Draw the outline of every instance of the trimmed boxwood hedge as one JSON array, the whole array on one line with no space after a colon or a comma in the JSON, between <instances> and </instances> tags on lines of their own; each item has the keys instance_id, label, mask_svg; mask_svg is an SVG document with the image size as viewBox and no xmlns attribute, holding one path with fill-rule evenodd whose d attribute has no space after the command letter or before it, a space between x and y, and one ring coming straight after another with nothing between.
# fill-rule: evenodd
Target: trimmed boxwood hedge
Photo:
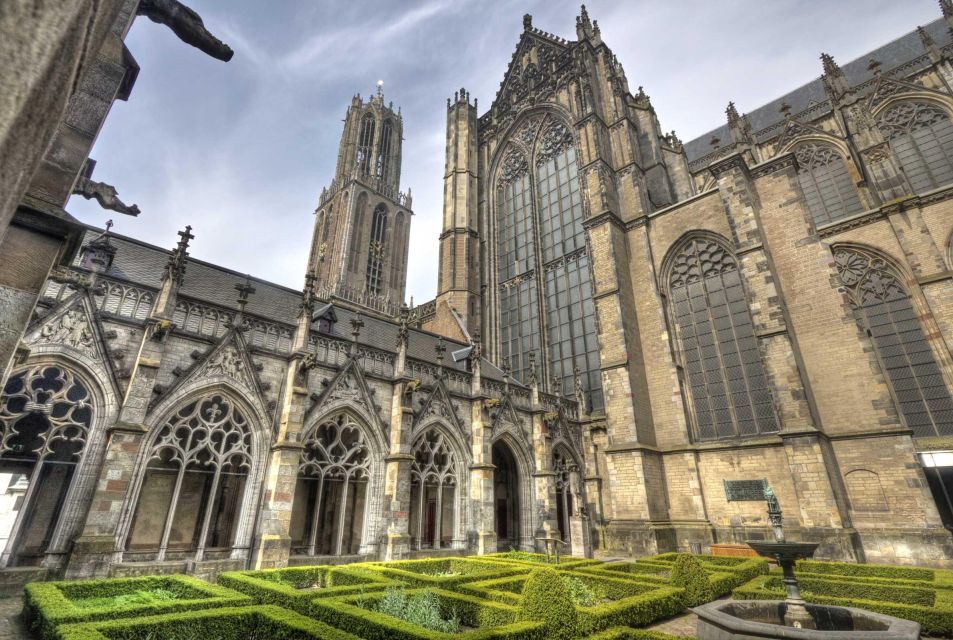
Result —
<instances>
[{"instance_id":1,"label":"trimmed boxwood hedge","mask_svg":"<svg viewBox=\"0 0 953 640\"><path fill-rule=\"evenodd\" d=\"M384 596L381 592L365 595L314 599L312 603L311 616L335 627L347 629L365 640L449 640L456 637L465 640L542 640L545 636L542 623L536 621L516 622L516 607L463 594L437 589L411 589L406 592L408 597L429 591L439 599L442 612L455 612L463 624L475 628L455 634L433 631L376 611L371 608Z\"/></svg>"},{"instance_id":2,"label":"trimmed boxwood hedge","mask_svg":"<svg viewBox=\"0 0 953 640\"><path fill-rule=\"evenodd\" d=\"M932 583L935 587L953 588L953 571L909 566L866 564L806 560L797 562L795 570L799 573L804 573L834 575L862 578L874 578Z\"/></svg>"},{"instance_id":3,"label":"trimmed boxwood hedge","mask_svg":"<svg viewBox=\"0 0 953 640\"><path fill-rule=\"evenodd\" d=\"M332 627L324 623L280 607L264 605L235 608L223 608L171 613L133 618L61 625L57 630L57 640L110 640L117 637L126 640L191 640L198 637L220 640L245 640L252 638L283 640L360 640L358 636Z\"/></svg>"},{"instance_id":4,"label":"trimmed boxwood hedge","mask_svg":"<svg viewBox=\"0 0 953 640\"><path fill-rule=\"evenodd\" d=\"M55 627L60 624L86 622L223 607L245 606L253 603L249 597L222 586L210 584L193 577L178 575L156 576L93 580L31 583L25 586L23 615L31 629L46 639L54 638ZM139 591L150 591L160 589L175 593L180 599L152 603L109 606L83 607L81 601L86 599L111 597L132 594Z\"/></svg>"},{"instance_id":5,"label":"trimmed boxwood hedge","mask_svg":"<svg viewBox=\"0 0 953 640\"><path fill-rule=\"evenodd\" d=\"M477 559L452 557L417 560L403 560L386 562L364 563L350 566L377 572L386 577L400 582L411 588L428 587L447 590L456 590L460 584L477 580L482 580L530 573L534 565L527 563L501 563L497 561L483 561L481 557ZM452 575L440 575L445 573L452 573Z\"/></svg>"},{"instance_id":6,"label":"trimmed boxwood hedge","mask_svg":"<svg viewBox=\"0 0 953 640\"><path fill-rule=\"evenodd\" d=\"M662 618L677 614L685 608L684 590L667 585L647 583L610 575L568 570L558 572L571 575L593 586L598 586L612 600L589 607L577 607L579 629L583 634L617 625L644 626ZM522 589L529 576L510 577L460 584L459 591L489 600L514 605L519 604L522 599Z\"/></svg>"},{"instance_id":7,"label":"trimmed boxwood hedge","mask_svg":"<svg viewBox=\"0 0 953 640\"><path fill-rule=\"evenodd\" d=\"M359 593L379 591L398 582L371 570L354 565L320 565L277 569L221 573L218 577L219 583L253 598L257 603L283 606L305 614L309 612L312 600L319 597L334 597ZM320 583L322 588L313 590L295 588L294 583L316 583Z\"/></svg>"},{"instance_id":8,"label":"trimmed boxwood hedge","mask_svg":"<svg viewBox=\"0 0 953 640\"><path fill-rule=\"evenodd\" d=\"M596 566L604 564L599 560L569 556L561 556L558 563L553 563L547 562L546 554L526 552L517 552L519 556L511 557L511 552L497 552L478 556L482 560L488 560L510 564L525 564L532 567L545 566L549 566L560 570L588 566Z\"/></svg>"},{"instance_id":9,"label":"trimmed boxwood hedge","mask_svg":"<svg viewBox=\"0 0 953 640\"><path fill-rule=\"evenodd\" d=\"M676 636L669 634L641 629L635 629L628 627L614 627L590 636L587 640L690 640L690 637L682 636Z\"/></svg>"},{"instance_id":10,"label":"trimmed boxwood hedge","mask_svg":"<svg viewBox=\"0 0 953 640\"><path fill-rule=\"evenodd\" d=\"M918 622L926 634L945 636L953 635L953 590L900 586L890 587L886 585L854 581L848 576L831 576L826 578L799 578L805 598L812 603L859 608ZM735 589L732 594L736 599L779 599L784 597L784 590L779 576L774 574L770 576L758 577ZM932 603L928 604L929 598L922 593L926 591L933 594Z\"/></svg>"}]
</instances>

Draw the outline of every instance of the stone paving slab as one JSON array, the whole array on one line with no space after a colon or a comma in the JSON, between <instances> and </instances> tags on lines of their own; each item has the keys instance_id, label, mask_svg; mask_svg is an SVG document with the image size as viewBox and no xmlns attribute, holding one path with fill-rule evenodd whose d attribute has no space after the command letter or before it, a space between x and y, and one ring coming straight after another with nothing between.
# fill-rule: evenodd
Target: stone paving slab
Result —
<instances>
[{"instance_id":1,"label":"stone paving slab","mask_svg":"<svg viewBox=\"0 0 953 640\"><path fill-rule=\"evenodd\" d=\"M0 599L0 640L31 640L32 636L28 631L22 621L20 615L22 608L23 602L21 597L5 597Z\"/></svg>"}]
</instances>

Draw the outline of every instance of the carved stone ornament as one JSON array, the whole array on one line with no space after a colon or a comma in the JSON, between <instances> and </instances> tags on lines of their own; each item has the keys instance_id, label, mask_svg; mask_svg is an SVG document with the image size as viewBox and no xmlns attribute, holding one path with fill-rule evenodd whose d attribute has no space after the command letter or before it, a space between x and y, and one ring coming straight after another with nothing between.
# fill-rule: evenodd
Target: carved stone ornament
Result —
<instances>
[{"instance_id":1,"label":"carved stone ornament","mask_svg":"<svg viewBox=\"0 0 953 640\"><path fill-rule=\"evenodd\" d=\"M545 163L551 160L573 145L573 138L572 134L566 126L560 122L556 122L543 134L537 154L536 159L537 166Z\"/></svg>"},{"instance_id":2,"label":"carved stone ornament","mask_svg":"<svg viewBox=\"0 0 953 640\"><path fill-rule=\"evenodd\" d=\"M328 400L336 400L351 403L356 403L367 408L367 404L359 386L357 379L352 371L349 371L336 381L335 385L328 396Z\"/></svg>"},{"instance_id":3,"label":"carved stone ornament","mask_svg":"<svg viewBox=\"0 0 953 640\"><path fill-rule=\"evenodd\" d=\"M97 351L94 339L94 334L87 315L81 306L75 306L58 317L42 326L33 342L38 343L59 344L68 346L92 358L97 357Z\"/></svg>"},{"instance_id":4,"label":"carved stone ornament","mask_svg":"<svg viewBox=\"0 0 953 640\"><path fill-rule=\"evenodd\" d=\"M176 412L161 428L153 445L150 459L178 463L184 467L195 466L210 470L219 470L226 466L235 471L249 469L251 464L251 433L247 420L230 399L217 393L188 404Z\"/></svg>"},{"instance_id":5,"label":"carved stone ornament","mask_svg":"<svg viewBox=\"0 0 953 640\"><path fill-rule=\"evenodd\" d=\"M878 125L885 139L890 140L907 134L919 129L931 126L938 122L949 118L944 110L934 105L923 103L904 102L887 109L879 118Z\"/></svg>"},{"instance_id":6,"label":"carved stone ornament","mask_svg":"<svg viewBox=\"0 0 953 640\"><path fill-rule=\"evenodd\" d=\"M510 183L523 176L528 171L528 163L523 153L515 148L510 148L507 152L503 159L500 177L501 182L506 183Z\"/></svg>"},{"instance_id":7,"label":"carved stone ornament","mask_svg":"<svg viewBox=\"0 0 953 640\"><path fill-rule=\"evenodd\" d=\"M231 378L243 384L249 388L254 388L250 378L244 361L234 346L228 345L212 357L204 366L201 372L203 376L222 375Z\"/></svg>"},{"instance_id":8,"label":"carved stone ornament","mask_svg":"<svg viewBox=\"0 0 953 640\"><path fill-rule=\"evenodd\" d=\"M797 146L795 150L795 156L800 167L807 169L825 166L836 161L842 161L842 158L835 148L829 145L813 143L805 143Z\"/></svg>"},{"instance_id":9,"label":"carved stone ornament","mask_svg":"<svg viewBox=\"0 0 953 640\"><path fill-rule=\"evenodd\" d=\"M725 248L713 241L703 238L698 238L692 240L675 258L670 278L672 288L683 286L717 274L733 270L737 268L735 261Z\"/></svg>"}]
</instances>

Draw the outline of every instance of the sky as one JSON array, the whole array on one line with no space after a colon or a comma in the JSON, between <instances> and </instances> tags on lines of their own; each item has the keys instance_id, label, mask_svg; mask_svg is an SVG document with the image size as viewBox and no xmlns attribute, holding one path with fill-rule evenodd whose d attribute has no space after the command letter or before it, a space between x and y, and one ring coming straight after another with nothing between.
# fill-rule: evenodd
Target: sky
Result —
<instances>
[{"instance_id":1,"label":"sky","mask_svg":"<svg viewBox=\"0 0 953 640\"><path fill-rule=\"evenodd\" d=\"M301 289L319 193L333 176L343 117L352 95L370 96L381 79L386 100L402 108L404 131L401 188L414 191L407 296L420 303L435 297L447 99L462 86L479 100L481 116L490 107L521 34L523 13L532 13L534 27L574 40L578 3L561 0L273 0L186 0L203 18L209 30L236 50L232 60L224 64L179 41L169 29L139 17L125 41L141 68L129 101L115 103L91 155L97 162L94 179L115 185L124 202L138 204L142 212L136 219L106 210L75 195L66 209L85 223L100 226L112 218L115 232L168 248L175 246L177 230L192 224L191 256L296 289ZM665 131L674 129L685 142L722 124L727 103L733 100L741 112L749 111L821 75L820 51L832 54L841 65L940 16L936 0L590 0L586 7L625 70L632 92L644 85Z\"/></svg>"}]
</instances>

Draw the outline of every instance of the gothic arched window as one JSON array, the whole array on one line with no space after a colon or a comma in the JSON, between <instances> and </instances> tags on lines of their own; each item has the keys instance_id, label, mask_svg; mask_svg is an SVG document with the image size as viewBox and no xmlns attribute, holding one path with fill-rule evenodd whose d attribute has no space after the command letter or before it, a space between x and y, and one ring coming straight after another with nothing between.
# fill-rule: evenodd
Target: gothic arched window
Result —
<instances>
[{"instance_id":1,"label":"gothic arched window","mask_svg":"<svg viewBox=\"0 0 953 640\"><path fill-rule=\"evenodd\" d=\"M5 566L41 564L56 531L62 509L76 475L76 469L83 456L93 417L89 393L78 377L67 369L52 365L36 365L9 378L0 401L0 475L7 493L16 496L16 505L2 533L7 543L2 555Z\"/></svg>"},{"instance_id":2,"label":"gothic arched window","mask_svg":"<svg viewBox=\"0 0 953 640\"><path fill-rule=\"evenodd\" d=\"M877 354L893 390L900 414L916 437L953 436L953 400L935 359L932 349L925 336L909 297L899 277L879 256L851 248L837 248L834 252L835 263L840 281L846 289L857 320L870 337Z\"/></svg>"},{"instance_id":3,"label":"gothic arched window","mask_svg":"<svg viewBox=\"0 0 953 640\"><path fill-rule=\"evenodd\" d=\"M381 295L383 287L383 267L385 247L384 241L387 222L387 207L381 202L373 212L371 235L368 253L365 287L368 293L374 295Z\"/></svg>"},{"instance_id":4,"label":"gothic arched window","mask_svg":"<svg viewBox=\"0 0 953 640\"><path fill-rule=\"evenodd\" d=\"M329 235L329 231L333 221L333 205L329 205L325 216L323 216L322 225L322 243L326 243Z\"/></svg>"},{"instance_id":5,"label":"gothic arched window","mask_svg":"<svg viewBox=\"0 0 953 640\"><path fill-rule=\"evenodd\" d=\"M246 417L231 399L219 393L213 393L187 403L164 422L151 442L144 476L138 495L134 518L126 543L127 551L154 555L159 562L169 554L181 555L193 552L195 560L202 560L208 550L232 548L239 518L244 506L248 474L252 460L251 431Z\"/></svg>"},{"instance_id":6,"label":"gothic arched window","mask_svg":"<svg viewBox=\"0 0 953 640\"><path fill-rule=\"evenodd\" d=\"M514 377L526 383L529 376L529 353L538 351L545 335L548 359L544 364L546 379L557 378L564 389L573 387L574 368L579 368L590 408L603 409L595 311L583 219L582 198L573 135L565 124L551 117L530 119L516 134L502 157L496 188L497 208L497 259L500 288L500 337L503 357L510 361Z\"/></svg>"},{"instance_id":7,"label":"gothic arched window","mask_svg":"<svg viewBox=\"0 0 953 640\"><path fill-rule=\"evenodd\" d=\"M358 197L355 206L351 248L350 246L349 267L349 271L353 273L357 273L359 265L359 259L362 247L365 213L367 206L368 197L366 192L362 192Z\"/></svg>"},{"instance_id":8,"label":"gothic arched window","mask_svg":"<svg viewBox=\"0 0 953 640\"><path fill-rule=\"evenodd\" d=\"M369 173L371 165L371 159L374 141L375 127L374 117L369 114L363 117L361 121L356 155L355 164L361 174L365 175Z\"/></svg>"},{"instance_id":9,"label":"gothic arched window","mask_svg":"<svg viewBox=\"0 0 953 640\"><path fill-rule=\"evenodd\" d=\"M391 288L397 291L400 285L400 278L406 253L404 225L405 217L403 212L398 212L395 217L393 251L391 263Z\"/></svg>"},{"instance_id":10,"label":"gothic arched window","mask_svg":"<svg viewBox=\"0 0 953 640\"><path fill-rule=\"evenodd\" d=\"M943 186L953 180L953 125L947 112L940 107L929 103L903 102L887 108L878 119L878 125L905 173L914 193L920 193Z\"/></svg>"},{"instance_id":11,"label":"gothic arched window","mask_svg":"<svg viewBox=\"0 0 953 640\"><path fill-rule=\"evenodd\" d=\"M393 133L392 120L388 119L383 122L381 130L381 135L376 170L377 177L381 179L386 179L389 166L391 147L391 141Z\"/></svg>"},{"instance_id":12,"label":"gothic arched window","mask_svg":"<svg viewBox=\"0 0 953 640\"><path fill-rule=\"evenodd\" d=\"M737 263L725 247L710 238L694 238L685 243L674 256L669 279L670 309L677 331L679 346L693 410L696 436L700 441L777 432L779 427L772 395L762 361Z\"/></svg>"},{"instance_id":13,"label":"gothic arched window","mask_svg":"<svg viewBox=\"0 0 953 640\"><path fill-rule=\"evenodd\" d=\"M418 549L429 547L436 549L449 547L453 542L457 509L456 504L457 466L455 454L443 433L436 429L430 429L418 438L413 448L414 460L411 465L411 493L409 525L412 545Z\"/></svg>"},{"instance_id":14,"label":"gothic arched window","mask_svg":"<svg viewBox=\"0 0 953 640\"><path fill-rule=\"evenodd\" d=\"M849 174L844 159L833 146L810 142L798 145L794 152L798 162L798 180L815 226L821 226L862 211L863 207L860 201L857 190Z\"/></svg>"},{"instance_id":15,"label":"gothic arched window","mask_svg":"<svg viewBox=\"0 0 953 640\"><path fill-rule=\"evenodd\" d=\"M362 542L370 460L364 429L346 413L340 413L320 423L303 441L304 449L301 454L291 527L292 545L295 552L310 555L325 555L358 554Z\"/></svg>"}]
</instances>

